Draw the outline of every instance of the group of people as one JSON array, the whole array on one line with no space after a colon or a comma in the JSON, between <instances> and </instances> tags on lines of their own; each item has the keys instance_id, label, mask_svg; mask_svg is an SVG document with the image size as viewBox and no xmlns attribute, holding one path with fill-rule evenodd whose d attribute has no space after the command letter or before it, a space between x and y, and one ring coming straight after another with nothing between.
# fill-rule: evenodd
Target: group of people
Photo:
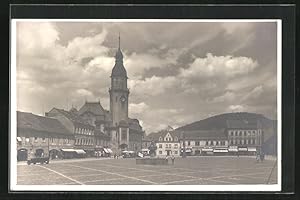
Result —
<instances>
[{"instance_id":1,"label":"group of people","mask_svg":"<svg viewBox=\"0 0 300 200\"><path fill-rule=\"evenodd\" d=\"M175 162L175 158L173 154L171 157L172 164L173 166ZM168 164L168 162L169 156L166 156L166 160Z\"/></svg>"}]
</instances>

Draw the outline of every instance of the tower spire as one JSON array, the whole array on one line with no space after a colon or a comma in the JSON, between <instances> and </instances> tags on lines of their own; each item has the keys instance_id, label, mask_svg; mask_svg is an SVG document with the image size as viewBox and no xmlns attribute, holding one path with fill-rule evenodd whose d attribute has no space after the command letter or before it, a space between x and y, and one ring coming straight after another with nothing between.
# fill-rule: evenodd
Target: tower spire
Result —
<instances>
[{"instance_id":1,"label":"tower spire","mask_svg":"<svg viewBox=\"0 0 300 200\"><path fill-rule=\"evenodd\" d=\"M119 47L118 47L120 50L120 31L119 34Z\"/></svg>"}]
</instances>

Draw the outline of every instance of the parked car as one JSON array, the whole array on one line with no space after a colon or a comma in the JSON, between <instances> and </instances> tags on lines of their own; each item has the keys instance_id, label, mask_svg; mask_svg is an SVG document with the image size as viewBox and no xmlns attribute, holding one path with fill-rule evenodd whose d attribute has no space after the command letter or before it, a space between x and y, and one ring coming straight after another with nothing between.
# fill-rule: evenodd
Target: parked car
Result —
<instances>
[{"instance_id":1,"label":"parked car","mask_svg":"<svg viewBox=\"0 0 300 200\"><path fill-rule=\"evenodd\" d=\"M38 163L43 164L49 164L49 157L35 157L37 158L32 158L27 160L27 164L29 165L33 163L34 164Z\"/></svg>"}]
</instances>

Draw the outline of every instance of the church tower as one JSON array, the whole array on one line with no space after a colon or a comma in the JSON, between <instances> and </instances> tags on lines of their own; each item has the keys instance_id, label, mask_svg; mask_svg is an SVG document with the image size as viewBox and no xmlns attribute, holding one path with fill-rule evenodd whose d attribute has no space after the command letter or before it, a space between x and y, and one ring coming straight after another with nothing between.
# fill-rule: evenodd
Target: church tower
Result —
<instances>
[{"instance_id":1,"label":"church tower","mask_svg":"<svg viewBox=\"0 0 300 200\"><path fill-rule=\"evenodd\" d=\"M111 77L111 88L109 89L110 97L110 112L112 116L113 126L117 127L118 126L119 126L121 121L129 122L128 121L128 104L129 90L127 87L127 79L128 79L126 70L123 64L123 55L120 48L120 34L119 37L119 44L118 49L115 56L115 64L112 70Z\"/></svg>"}]
</instances>

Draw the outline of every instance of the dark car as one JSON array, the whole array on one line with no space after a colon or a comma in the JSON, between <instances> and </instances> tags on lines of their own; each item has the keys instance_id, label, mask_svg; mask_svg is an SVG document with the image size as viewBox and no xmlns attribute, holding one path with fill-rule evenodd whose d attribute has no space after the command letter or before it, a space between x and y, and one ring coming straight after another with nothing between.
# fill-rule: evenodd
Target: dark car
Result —
<instances>
[{"instance_id":1,"label":"dark car","mask_svg":"<svg viewBox=\"0 0 300 200\"><path fill-rule=\"evenodd\" d=\"M29 165L33 163L34 164L38 163L43 164L49 164L49 157L35 157L37 158L32 158L28 160L27 161L28 166Z\"/></svg>"}]
</instances>

